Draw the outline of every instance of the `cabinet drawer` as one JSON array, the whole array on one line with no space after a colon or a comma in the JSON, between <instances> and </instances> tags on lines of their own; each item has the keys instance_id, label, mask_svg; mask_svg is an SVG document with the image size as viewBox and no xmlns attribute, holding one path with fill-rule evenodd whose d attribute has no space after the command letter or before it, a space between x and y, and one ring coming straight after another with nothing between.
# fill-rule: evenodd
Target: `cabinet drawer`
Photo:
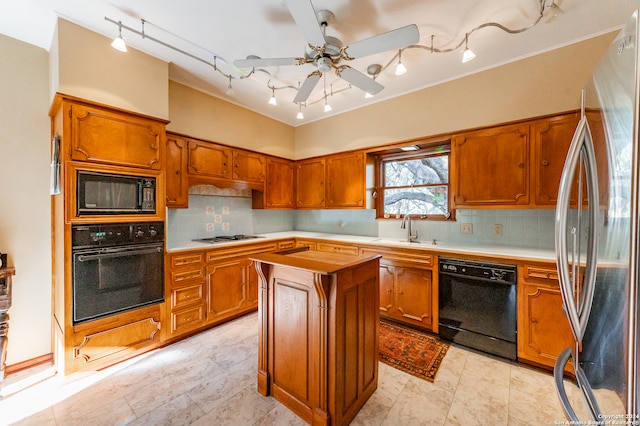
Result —
<instances>
[{"instance_id":1,"label":"cabinet drawer","mask_svg":"<svg viewBox=\"0 0 640 426\"><path fill-rule=\"evenodd\" d=\"M342 245L318 242L316 245L316 249L319 251L331 252L349 254L357 255L360 252L357 246Z\"/></svg>"},{"instance_id":2,"label":"cabinet drawer","mask_svg":"<svg viewBox=\"0 0 640 426\"><path fill-rule=\"evenodd\" d=\"M172 255L171 258L170 264L172 268L182 266L200 263L204 260L204 253L189 253L191 254Z\"/></svg>"},{"instance_id":3,"label":"cabinet drawer","mask_svg":"<svg viewBox=\"0 0 640 426\"><path fill-rule=\"evenodd\" d=\"M317 249L315 241L305 240L296 240L295 248L296 247L309 247L310 250L315 250Z\"/></svg>"},{"instance_id":4,"label":"cabinet drawer","mask_svg":"<svg viewBox=\"0 0 640 426\"><path fill-rule=\"evenodd\" d=\"M295 246L295 241L291 240L292 241L288 241L278 242L278 250L282 250L292 248L296 247Z\"/></svg>"},{"instance_id":5,"label":"cabinet drawer","mask_svg":"<svg viewBox=\"0 0 640 426\"><path fill-rule=\"evenodd\" d=\"M202 267L198 269L193 269L182 271L171 271L171 280L172 284L180 283L186 281L198 279L202 280L204 277L204 271Z\"/></svg>"},{"instance_id":6,"label":"cabinet drawer","mask_svg":"<svg viewBox=\"0 0 640 426\"><path fill-rule=\"evenodd\" d=\"M195 303L202 303L204 300L204 283L193 285L172 290L171 299L171 309L178 309L184 306L191 305Z\"/></svg>"},{"instance_id":7,"label":"cabinet drawer","mask_svg":"<svg viewBox=\"0 0 640 426\"><path fill-rule=\"evenodd\" d=\"M551 280L557 283L558 277L558 273L556 267L550 265L548 266L524 265L524 277L531 279L538 279Z\"/></svg>"},{"instance_id":8,"label":"cabinet drawer","mask_svg":"<svg viewBox=\"0 0 640 426\"><path fill-rule=\"evenodd\" d=\"M172 332L179 332L185 329L192 328L203 324L205 319L204 314L204 305L200 304L202 305L197 306L177 312L171 313L172 319Z\"/></svg>"}]
</instances>

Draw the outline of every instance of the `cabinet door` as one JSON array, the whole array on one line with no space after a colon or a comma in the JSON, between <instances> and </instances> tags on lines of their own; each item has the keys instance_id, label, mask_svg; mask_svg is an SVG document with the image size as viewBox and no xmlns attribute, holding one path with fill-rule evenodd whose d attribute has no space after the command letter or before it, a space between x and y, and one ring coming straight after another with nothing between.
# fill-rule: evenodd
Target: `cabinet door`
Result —
<instances>
[{"instance_id":1,"label":"cabinet door","mask_svg":"<svg viewBox=\"0 0 640 426\"><path fill-rule=\"evenodd\" d=\"M231 149L214 144L202 141L195 141L189 141L188 173L202 176L227 179L231 179L230 167L232 156Z\"/></svg>"},{"instance_id":2,"label":"cabinet door","mask_svg":"<svg viewBox=\"0 0 640 426\"><path fill-rule=\"evenodd\" d=\"M555 207L557 200L558 189L566 155L579 119L577 114L565 115L535 122L532 126L532 135L534 150L533 175L534 173L533 185L535 196L535 205L545 207ZM574 206L577 200L576 194L572 194L572 199Z\"/></svg>"},{"instance_id":3,"label":"cabinet door","mask_svg":"<svg viewBox=\"0 0 640 426\"><path fill-rule=\"evenodd\" d=\"M75 104L68 104L69 114L71 118L71 156L73 160L87 161L122 166L138 167L158 170L162 169L162 152L164 141L165 127L162 123L134 115L91 106Z\"/></svg>"},{"instance_id":4,"label":"cabinet door","mask_svg":"<svg viewBox=\"0 0 640 426\"><path fill-rule=\"evenodd\" d=\"M388 317L394 305L394 283L395 279L394 274L394 268L393 266L381 264L379 271L380 300L380 314Z\"/></svg>"},{"instance_id":5,"label":"cabinet door","mask_svg":"<svg viewBox=\"0 0 640 426\"><path fill-rule=\"evenodd\" d=\"M396 308L397 313L405 321L423 326L432 327L432 271L417 268L397 267L395 268L396 284L395 282Z\"/></svg>"},{"instance_id":6,"label":"cabinet door","mask_svg":"<svg viewBox=\"0 0 640 426\"><path fill-rule=\"evenodd\" d=\"M208 321L212 321L233 315L241 311L246 302L246 288L245 261L242 259L239 259L208 266L207 269L207 317Z\"/></svg>"},{"instance_id":7,"label":"cabinet door","mask_svg":"<svg viewBox=\"0 0 640 426\"><path fill-rule=\"evenodd\" d=\"M365 194L366 190L365 177L365 153L351 153L351 154L332 156L327 159L327 207L356 208L365 206Z\"/></svg>"},{"instance_id":8,"label":"cabinet door","mask_svg":"<svg viewBox=\"0 0 640 426\"><path fill-rule=\"evenodd\" d=\"M293 188L294 180L294 163L291 161L272 158L267 158L267 172L265 190L265 208L294 208Z\"/></svg>"},{"instance_id":9,"label":"cabinet door","mask_svg":"<svg viewBox=\"0 0 640 426\"><path fill-rule=\"evenodd\" d=\"M530 201L529 184L530 153L529 138L529 124L498 127L454 136L452 143L452 181L454 189L454 207L478 208L476 207L517 206L528 205Z\"/></svg>"},{"instance_id":10,"label":"cabinet door","mask_svg":"<svg viewBox=\"0 0 640 426\"><path fill-rule=\"evenodd\" d=\"M296 207L301 208L317 208L325 206L325 158L314 159L301 161L296 164Z\"/></svg>"},{"instance_id":11,"label":"cabinet door","mask_svg":"<svg viewBox=\"0 0 640 426\"><path fill-rule=\"evenodd\" d=\"M257 182L265 182L266 157L263 155L242 151L233 150L233 179L235 180Z\"/></svg>"},{"instance_id":12,"label":"cabinet door","mask_svg":"<svg viewBox=\"0 0 640 426\"><path fill-rule=\"evenodd\" d=\"M559 288L542 285L535 283L526 283L519 285L521 294L519 305L521 319L518 325L518 357L523 360L528 360L543 365L553 367L558 354L567 347L572 345L574 340L566 317L563 311L561 294Z\"/></svg>"},{"instance_id":13,"label":"cabinet door","mask_svg":"<svg viewBox=\"0 0 640 426\"><path fill-rule=\"evenodd\" d=\"M165 172L166 182L165 186L166 190L166 205L170 208L184 208L188 207L188 180L187 176L188 152L188 143L187 139L171 135L167 135L166 150Z\"/></svg>"}]
</instances>

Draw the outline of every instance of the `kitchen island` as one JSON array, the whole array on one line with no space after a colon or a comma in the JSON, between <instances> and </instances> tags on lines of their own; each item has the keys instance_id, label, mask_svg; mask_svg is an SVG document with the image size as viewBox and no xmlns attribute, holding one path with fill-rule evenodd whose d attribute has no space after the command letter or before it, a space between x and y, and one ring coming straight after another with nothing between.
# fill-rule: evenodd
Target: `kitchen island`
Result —
<instances>
[{"instance_id":1,"label":"kitchen island","mask_svg":"<svg viewBox=\"0 0 640 426\"><path fill-rule=\"evenodd\" d=\"M362 256L334 253L321 253L303 248L252 256L259 276L259 306L258 390L263 396L271 395L312 425L347 425L377 388L378 372L379 274L379 255Z\"/></svg>"}]
</instances>

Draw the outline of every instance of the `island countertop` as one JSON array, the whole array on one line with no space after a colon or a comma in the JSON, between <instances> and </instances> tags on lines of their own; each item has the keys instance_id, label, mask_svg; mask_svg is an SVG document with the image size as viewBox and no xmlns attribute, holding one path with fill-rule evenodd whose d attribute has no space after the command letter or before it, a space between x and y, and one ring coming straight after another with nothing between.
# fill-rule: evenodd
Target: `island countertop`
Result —
<instances>
[{"instance_id":1,"label":"island countertop","mask_svg":"<svg viewBox=\"0 0 640 426\"><path fill-rule=\"evenodd\" d=\"M353 267L367 262L373 259L381 257L380 255L373 255L361 256L345 254L312 251L305 247L297 249L287 250L281 252L263 253L250 256L251 260L313 272L323 274L331 274L347 268Z\"/></svg>"}]
</instances>

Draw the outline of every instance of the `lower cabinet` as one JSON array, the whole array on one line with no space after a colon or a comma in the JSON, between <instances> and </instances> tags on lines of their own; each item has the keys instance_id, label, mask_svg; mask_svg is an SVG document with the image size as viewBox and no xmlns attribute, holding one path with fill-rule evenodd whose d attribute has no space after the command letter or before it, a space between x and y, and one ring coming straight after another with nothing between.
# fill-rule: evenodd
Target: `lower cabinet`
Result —
<instances>
[{"instance_id":1,"label":"lower cabinet","mask_svg":"<svg viewBox=\"0 0 640 426\"><path fill-rule=\"evenodd\" d=\"M166 296L169 305L168 310L170 328L167 338L172 339L234 318L257 309L258 301L258 278L254 262L248 258L253 254L277 250L278 244L274 242L261 244L245 245L209 250L194 250L176 253L168 253L167 258L167 275Z\"/></svg>"},{"instance_id":2,"label":"lower cabinet","mask_svg":"<svg viewBox=\"0 0 640 426\"><path fill-rule=\"evenodd\" d=\"M559 289L557 271L555 264L527 264L519 266L518 301L518 357L520 361L531 362L542 366L553 367L556 359L560 352L567 347L573 345L574 340L566 317L563 310L561 294Z\"/></svg>"},{"instance_id":3,"label":"lower cabinet","mask_svg":"<svg viewBox=\"0 0 640 426\"><path fill-rule=\"evenodd\" d=\"M383 256L380 262L380 317L399 321L431 331L437 332L437 282L434 282L434 275L433 267L436 263L433 255L418 251L403 251L362 247L360 251L362 255L378 253Z\"/></svg>"}]
</instances>

